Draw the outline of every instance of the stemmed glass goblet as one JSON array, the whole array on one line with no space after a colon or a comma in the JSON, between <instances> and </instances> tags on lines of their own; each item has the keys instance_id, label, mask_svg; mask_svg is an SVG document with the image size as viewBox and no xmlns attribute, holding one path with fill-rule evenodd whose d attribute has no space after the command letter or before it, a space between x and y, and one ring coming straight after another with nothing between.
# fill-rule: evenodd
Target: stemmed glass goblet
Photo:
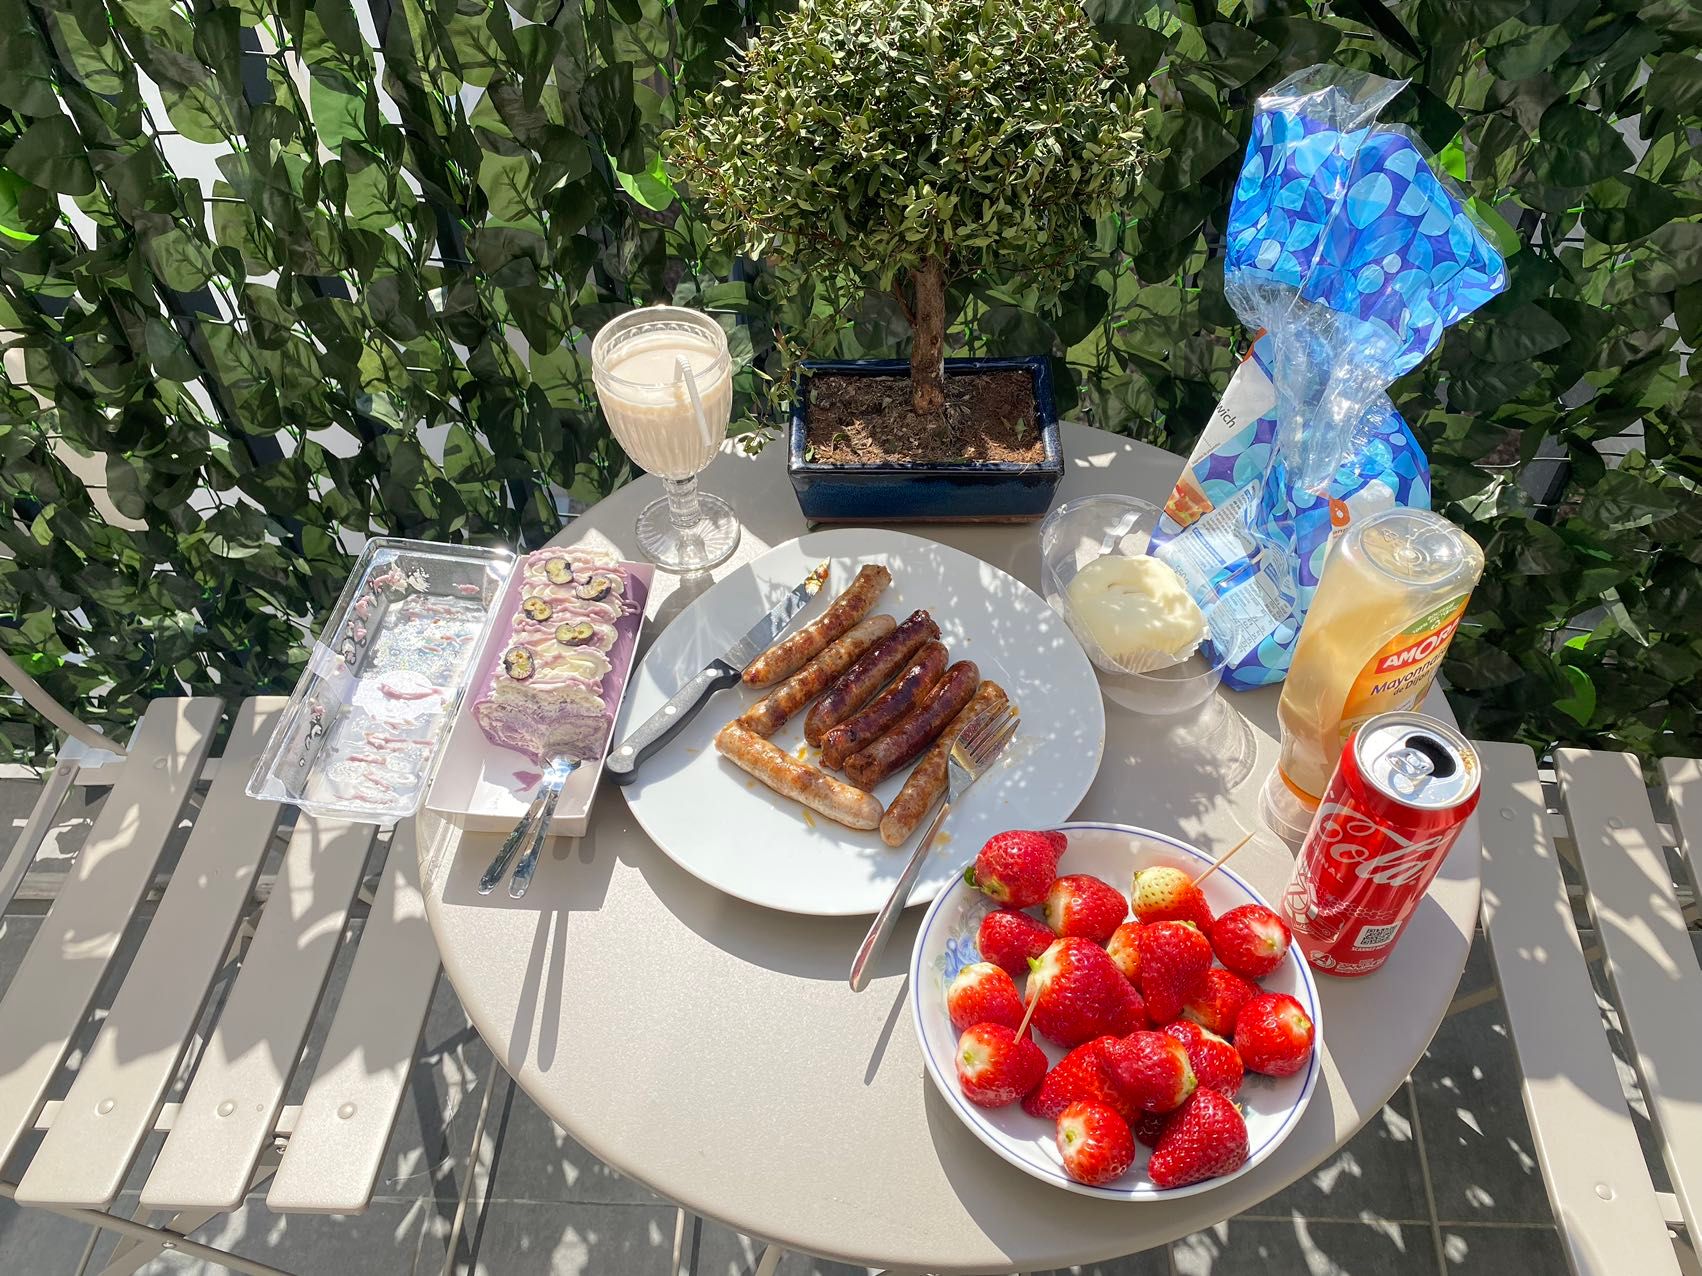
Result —
<instances>
[{"instance_id":1,"label":"stemmed glass goblet","mask_svg":"<svg viewBox=\"0 0 1702 1276\"><path fill-rule=\"evenodd\" d=\"M638 465L661 479L666 495L643 508L636 523L637 542L644 555L664 570L679 573L700 572L727 560L738 543L740 526L729 503L699 490L696 476L713 460L725 436L732 409L732 369L726 334L712 318L700 312L674 306L654 306L631 310L606 323L592 344L593 379L604 414L617 441Z\"/></svg>"}]
</instances>

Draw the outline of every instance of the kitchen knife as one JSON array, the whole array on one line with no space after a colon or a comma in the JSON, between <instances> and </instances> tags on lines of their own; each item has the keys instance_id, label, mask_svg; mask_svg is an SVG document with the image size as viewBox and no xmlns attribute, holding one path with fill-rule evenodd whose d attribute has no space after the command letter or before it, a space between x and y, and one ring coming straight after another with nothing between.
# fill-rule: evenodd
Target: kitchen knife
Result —
<instances>
[{"instance_id":1,"label":"kitchen knife","mask_svg":"<svg viewBox=\"0 0 1702 1276\"><path fill-rule=\"evenodd\" d=\"M642 760L657 750L690 721L713 692L737 683L746 667L771 645L828 579L829 565L825 560L798 585L791 590L730 649L692 677L666 701L662 707L630 733L608 756L604 769L617 784L631 783Z\"/></svg>"}]
</instances>

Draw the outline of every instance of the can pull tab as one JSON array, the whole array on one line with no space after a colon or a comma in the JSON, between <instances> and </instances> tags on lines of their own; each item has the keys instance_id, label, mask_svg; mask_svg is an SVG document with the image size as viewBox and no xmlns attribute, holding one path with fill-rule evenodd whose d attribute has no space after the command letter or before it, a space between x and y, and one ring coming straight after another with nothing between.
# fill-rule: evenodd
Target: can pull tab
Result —
<instances>
[{"instance_id":1,"label":"can pull tab","mask_svg":"<svg viewBox=\"0 0 1702 1276\"><path fill-rule=\"evenodd\" d=\"M1436 774L1434 762L1424 750L1404 745L1388 754L1392 785L1405 794L1411 794L1415 792Z\"/></svg>"},{"instance_id":2,"label":"can pull tab","mask_svg":"<svg viewBox=\"0 0 1702 1276\"><path fill-rule=\"evenodd\" d=\"M1391 784L1405 796L1411 796L1431 779L1445 779L1454 774L1456 768L1454 760L1439 742L1422 733L1414 733L1403 740L1400 746L1390 751L1387 756L1391 772Z\"/></svg>"}]
</instances>

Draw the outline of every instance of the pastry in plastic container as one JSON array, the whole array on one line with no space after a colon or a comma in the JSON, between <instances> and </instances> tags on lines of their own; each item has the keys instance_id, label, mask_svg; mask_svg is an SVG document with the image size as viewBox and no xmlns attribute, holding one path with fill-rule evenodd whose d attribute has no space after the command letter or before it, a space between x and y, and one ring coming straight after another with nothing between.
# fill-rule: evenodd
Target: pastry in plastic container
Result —
<instances>
[{"instance_id":1,"label":"pastry in plastic container","mask_svg":"<svg viewBox=\"0 0 1702 1276\"><path fill-rule=\"evenodd\" d=\"M518 565L518 590L511 593L515 604L500 635L501 656L492 662L471 707L475 721L492 743L524 754L544 766L558 754L583 761L600 757L606 748L641 615L633 612L632 580L615 556L600 551L547 549L527 556Z\"/></svg>"},{"instance_id":2,"label":"pastry in plastic container","mask_svg":"<svg viewBox=\"0 0 1702 1276\"><path fill-rule=\"evenodd\" d=\"M586 831L614 723L627 690L654 572L653 565L622 560L610 550L583 545L541 549L521 559L495 606L491 631L473 672L468 702L452 731L426 805L468 831L507 832L525 812L545 769L555 757L578 758L583 764L568 777L551 819L551 834L576 837Z\"/></svg>"}]
</instances>

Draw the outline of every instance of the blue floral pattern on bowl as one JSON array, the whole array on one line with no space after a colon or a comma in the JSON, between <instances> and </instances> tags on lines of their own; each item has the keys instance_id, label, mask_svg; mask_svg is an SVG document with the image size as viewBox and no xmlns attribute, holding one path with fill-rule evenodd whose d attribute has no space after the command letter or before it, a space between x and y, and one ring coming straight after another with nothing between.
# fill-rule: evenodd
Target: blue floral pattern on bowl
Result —
<instances>
[{"instance_id":1,"label":"blue floral pattern on bowl","mask_svg":"<svg viewBox=\"0 0 1702 1276\"><path fill-rule=\"evenodd\" d=\"M950 935L946 940L943 952L936 962L936 967L941 983L942 996L951 983L966 966L979 962L981 958L978 948L977 934L979 926L979 917L977 917L975 929L961 928Z\"/></svg>"}]
</instances>

